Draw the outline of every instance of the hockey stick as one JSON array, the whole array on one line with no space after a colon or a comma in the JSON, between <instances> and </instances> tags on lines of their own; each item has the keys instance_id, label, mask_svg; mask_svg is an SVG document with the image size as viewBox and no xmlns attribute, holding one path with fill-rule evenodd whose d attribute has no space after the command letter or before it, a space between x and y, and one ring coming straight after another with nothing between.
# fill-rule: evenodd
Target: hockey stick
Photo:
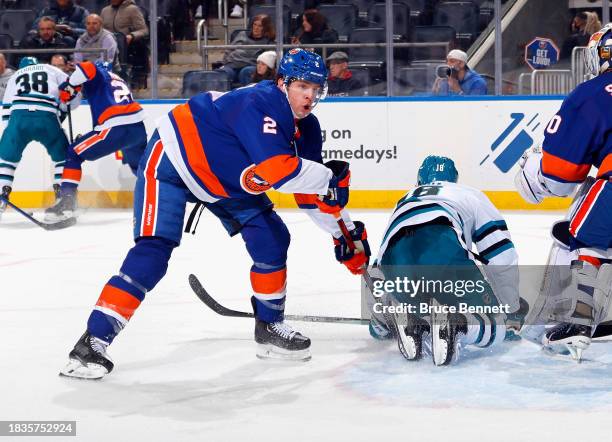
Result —
<instances>
[{"instance_id":1,"label":"hockey stick","mask_svg":"<svg viewBox=\"0 0 612 442\"><path fill-rule=\"evenodd\" d=\"M37 220L32 216L17 206L4 197L0 195L0 199L4 201L11 207L19 213L35 224L44 229L50 231L63 229L72 226L76 224L76 218L70 218L54 223L50 223L42 222Z\"/></svg>"},{"instance_id":2,"label":"hockey stick","mask_svg":"<svg viewBox=\"0 0 612 442\"><path fill-rule=\"evenodd\" d=\"M348 246L351 251L355 251L356 247L354 242L351 237L350 233L344 221L341 216L340 212L334 212L333 215L337 222L343 236L346 241ZM372 278L369 273L366 264L364 271L362 275L367 288L373 294L374 287Z\"/></svg>"},{"instance_id":3,"label":"hockey stick","mask_svg":"<svg viewBox=\"0 0 612 442\"><path fill-rule=\"evenodd\" d=\"M69 132L70 144L74 144L73 130L72 119L71 110L71 106L69 103L67 106L67 112L68 124Z\"/></svg>"},{"instance_id":4,"label":"hockey stick","mask_svg":"<svg viewBox=\"0 0 612 442\"><path fill-rule=\"evenodd\" d=\"M196 276L190 273L189 278L189 283L196 296L213 311L222 316L232 317L253 318L253 313L234 310L227 308L216 301L204 288ZM289 320L309 322L333 323L352 324L367 325L371 321L358 318L321 316L301 315L285 315L285 319Z\"/></svg>"}]
</instances>

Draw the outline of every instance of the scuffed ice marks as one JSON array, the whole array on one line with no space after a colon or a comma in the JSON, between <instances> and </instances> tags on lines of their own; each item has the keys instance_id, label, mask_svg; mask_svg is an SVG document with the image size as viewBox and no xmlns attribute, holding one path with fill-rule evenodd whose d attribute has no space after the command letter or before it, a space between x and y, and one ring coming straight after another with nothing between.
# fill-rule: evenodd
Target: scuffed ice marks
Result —
<instances>
[{"instance_id":1,"label":"scuffed ice marks","mask_svg":"<svg viewBox=\"0 0 612 442\"><path fill-rule=\"evenodd\" d=\"M515 409L551 410L568 411L579 409L593 412L612 411L612 342L596 343L591 346L586 360L579 364L567 358L546 356L534 345L524 342L513 342L491 350L464 349L460 360L457 364L447 367L434 367L429 355L419 362L409 363L398 352L395 344L389 344L386 354L376 354L346 368L337 380L342 387L361 396L400 406L432 408Z\"/></svg>"}]
</instances>

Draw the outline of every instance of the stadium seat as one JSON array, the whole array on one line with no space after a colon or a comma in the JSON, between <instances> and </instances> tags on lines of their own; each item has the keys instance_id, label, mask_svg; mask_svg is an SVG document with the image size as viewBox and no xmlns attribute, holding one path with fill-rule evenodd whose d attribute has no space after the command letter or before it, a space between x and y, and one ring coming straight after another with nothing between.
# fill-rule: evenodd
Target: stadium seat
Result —
<instances>
[{"instance_id":1,"label":"stadium seat","mask_svg":"<svg viewBox=\"0 0 612 442\"><path fill-rule=\"evenodd\" d=\"M414 29L414 41L419 43L432 42L449 42L449 49L453 48L455 43L456 33L452 27L448 26L416 26ZM441 46L432 46L428 47L421 47L413 49L414 60L445 60L447 52L445 48Z\"/></svg>"},{"instance_id":2,"label":"stadium seat","mask_svg":"<svg viewBox=\"0 0 612 442\"><path fill-rule=\"evenodd\" d=\"M350 49L349 58L351 62L358 62L363 65L364 64L381 67L386 57L386 51L385 47L354 47ZM384 28L375 28L355 28L351 34L349 41L351 43L384 43L386 40L386 33Z\"/></svg>"},{"instance_id":3,"label":"stadium seat","mask_svg":"<svg viewBox=\"0 0 612 442\"><path fill-rule=\"evenodd\" d=\"M348 4L356 6L358 10L358 14L359 20L358 26L367 26L367 20L368 12L371 6L379 0L336 0L336 4Z\"/></svg>"},{"instance_id":4,"label":"stadium seat","mask_svg":"<svg viewBox=\"0 0 612 442\"><path fill-rule=\"evenodd\" d=\"M394 93L397 95L430 94L433 83L429 77L429 70L428 66L425 65L421 66L415 66L398 68L395 73L395 78Z\"/></svg>"},{"instance_id":5,"label":"stadium seat","mask_svg":"<svg viewBox=\"0 0 612 442\"><path fill-rule=\"evenodd\" d=\"M182 95L186 98L189 98L200 92L213 91L225 92L231 90L231 81L228 75L222 71L210 71L200 70L198 71L189 71L184 74L183 79Z\"/></svg>"},{"instance_id":6,"label":"stadium seat","mask_svg":"<svg viewBox=\"0 0 612 442\"><path fill-rule=\"evenodd\" d=\"M393 26L394 40L403 37L408 40L412 40L412 28L410 20L410 9L406 4L394 2L393 6L394 28ZM368 14L368 19L369 27L386 27L386 18L385 3L376 3L370 7Z\"/></svg>"},{"instance_id":7,"label":"stadium seat","mask_svg":"<svg viewBox=\"0 0 612 442\"><path fill-rule=\"evenodd\" d=\"M476 37L478 32L478 7L471 1L458 1L454 2L444 2L437 5L434 14L433 25L452 26L457 33L457 38L459 45L463 50L467 50Z\"/></svg>"},{"instance_id":8,"label":"stadium seat","mask_svg":"<svg viewBox=\"0 0 612 442\"><path fill-rule=\"evenodd\" d=\"M272 5L254 5L249 8L249 19L256 15L263 14L268 15L272 19L273 23L276 23L276 6ZM289 6L283 4L283 21L284 35L285 41L290 34L291 16L291 10Z\"/></svg>"},{"instance_id":9,"label":"stadium seat","mask_svg":"<svg viewBox=\"0 0 612 442\"><path fill-rule=\"evenodd\" d=\"M229 42L233 41L240 32L245 31L248 33L249 31L249 29L245 29L239 28L241 29L235 29L231 32Z\"/></svg>"},{"instance_id":10,"label":"stadium seat","mask_svg":"<svg viewBox=\"0 0 612 442\"><path fill-rule=\"evenodd\" d=\"M27 9L35 11L37 15L42 9L48 5L48 1L34 0L15 0L11 2L4 1L3 3L6 9L20 9L24 10Z\"/></svg>"},{"instance_id":11,"label":"stadium seat","mask_svg":"<svg viewBox=\"0 0 612 442\"><path fill-rule=\"evenodd\" d=\"M425 24L423 21L425 16L427 12L427 6L428 0L400 0L401 2L406 4L410 9L411 23L415 25L421 24Z\"/></svg>"},{"instance_id":12,"label":"stadium seat","mask_svg":"<svg viewBox=\"0 0 612 442\"><path fill-rule=\"evenodd\" d=\"M358 11L356 6L346 4L342 5L338 4L334 5L328 4L323 4L319 6L319 10L327 19L328 23L338 34L338 42L347 42L352 31L356 26Z\"/></svg>"},{"instance_id":13,"label":"stadium seat","mask_svg":"<svg viewBox=\"0 0 612 442\"><path fill-rule=\"evenodd\" d=\"M99 14L103 8L109 4L109 2L105 0L83 0L80 2L80 6L84 7L86 9L91 13L95 13Z\"/></svg>"},{"instance_id":14,"label":"stadium seat","mask_svg":"<svg viewBox=\"0 0 612 442\"><path fill-rule=\"evenodd\" d=\"M0 49L12 49L14 46L14 41L12 37L8 34L0 34Z\"/></svg>"},{"instance_id":15,"label":"stadium seat","mask_svg":"<svg viewBox=\"0 0 612 442\"><path fill-rule=\"evenodd\" d=\"M32 10L5 10L0 15L0 33L5 33L11 35L17 45L28 33L36 17L36 13Z\"/></svg>"},{"instance_id":16,"label":"stadium seat","mask_svg":"<svg viewBox=\"0 0 612 442\"><path fill-rule=\"evenodd\" d=\"M365 96L369 95L370 79L370 72L368 68L364 67L356 66L358 67L351 67L350 70L352 73L353 77L361 83L362 88L350 92L350 96Z\"/></svg>"}]
</instances>

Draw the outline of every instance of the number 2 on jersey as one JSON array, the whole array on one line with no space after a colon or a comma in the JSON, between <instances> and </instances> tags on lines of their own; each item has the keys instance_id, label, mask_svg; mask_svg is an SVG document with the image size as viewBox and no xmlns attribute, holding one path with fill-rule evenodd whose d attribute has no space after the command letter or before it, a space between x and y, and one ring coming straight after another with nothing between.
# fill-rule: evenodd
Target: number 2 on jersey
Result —
<instances>
[{"instance_id":1,"label":"number 2 on jersey","mask_svg":"<svg viewBox=\"0 0 612 442\"><path fill-rule=\"evenodd\" d=\"M113 89L114 98L117 104L122 102L131 103L133 99L128 87L122 79L114 79L110 82Z\"/></svg>"}]
</instances>

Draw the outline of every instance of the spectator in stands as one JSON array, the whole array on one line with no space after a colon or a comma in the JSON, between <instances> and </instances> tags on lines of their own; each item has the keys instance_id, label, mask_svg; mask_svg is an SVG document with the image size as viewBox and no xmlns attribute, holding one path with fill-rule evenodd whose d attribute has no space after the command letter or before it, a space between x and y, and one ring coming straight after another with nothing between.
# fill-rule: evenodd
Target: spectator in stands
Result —
<instances>
[{"instance_id":1,"label":"spectator in stands","mask_svg":"<svg viewBox=\"0 0 612 442\"><path fill-rule=\"evenodd\" d=\"M195 21L195 17L198 6L204 5L208 5L208 0L169 0L168 4L167 13L169 15L172 26L172 32L175 40L195 40L195 30L196 26ZM207 14L204 18L208 18Z\"/></svg>"},{"instance_id":2,"label":"spectator in stands","mask_svg":"<svg viewBox=\"0 0 612 442\"><path fill-rule=\"evenodd\" d=\"M0 53L0 102L4 95L8 81L15 71L7 66L7 63L4 54Z\"/></svg>"},{"instance_id":3,"label":"spectator in stands","mask_svg":"<svg viewBox=\"0 0 612 442\"><path fill-rule=\"evenodd\" d=\"M90 14L86 20L86 31L77 41L75 49L107 49L106 58L103 53L85 52L75 52L74 57L74 61L78 63L85 61L108 61L115 62L117 53L117 43L113 34L102 27L103 23L101 17L96 14Z\"/></svg>"},{"instance_id":4,"label":"spectator in stands","mask_svg":"<svg viewBox=\"0 0 612 442\"><path fill-rule=\"evenodd\" d=\"M73 63L69 61L64 55L60 54L56 54L51 57L50 64L56 67L69 75L73 72L75 68Z\"/></svg>"},{"instance_id":5,"label":"spectator in stands","mask_svg":"<svg viewBox=\"0 0 612 442\"><path fill-rule=\"evenodd\" d=\"M74 47L75 41L69 37L64 36L56 30L56 24L54 19L50 17L43 17L39 20L38 27L38 32L33 35L29 35L22 39L19 46L20 49L61 49ZM33 55L42 63L49 63L53 53L38 53L36 54L23 54L23 56Z\"/></svg>"},{"instance_id":6,"label":"spectator in stands","mask_svg":"<svg viewBox=\"0 0 612 442\"><path fill-rule=\"evenodd\" d=\"M444 75L439 75L435 81L433 87L433 93L436 95L487 95L487 86L486 82L482 76L467 66L467 54L463 51L455 49L449 52L447 56L447 69L444 70Z\"/></svg>"},{"instance_id":7,"label":"spectator in stands","mask_svg":"<svg viewBox=\"0 0 612 442\"><path fill-rule=\"evenodd\" d=\"M602 24L598 16L597 12L592 11L590 12L586 12L587 16L587 22L585 28L585 32L590 36L602 28Z\"/></svg>"},{"instance_id":8,"label":"spectator in stands","mask_svg":"<svg viewBox=\"0 0 612 442\"><path fill-rule=\"evenodd\" d=\"M601 23L596 12L588 12L578 12L573 19L571 23L571 34L564 41L561 48L560 59L570 59L573 48L579 46L587 46L589 40L591 35L601 29Z\"/></svg>"},{"instance_id":9,"label":"spectator in stands","mask_svg":"<svg viewBox=\"0 0 612 442\"><path fill-rule=\"evenodd\" d=\"M302 23L295 33L291 40L292 43L301 45L316 44L335 43L338 39L338 33L328 25L326 17L317 10L315 9L306 9L302 15ZM317 53L321 54L321 49L316 49Z\"/></svg>"},{"instance_id":10,"label":"spectator in stands","mask_svg":"<svg viewBox=\"0 0 612 442\"><path fill-rule=\"evenodd\" d=\"M351 91L354 91L363 87L360 81L353 77L352 72L349 70L348 65L349 57L344 51L335 51L326 60L328 63L329 68L328 87L328 96L346 96L351 95Z\"/></svg>"},{"instance_id":11,"label":"spectator in stands","mask_svg":"<svg viewBox=\"0 0 612 442\"><path fill-rule=\"evenodd\" d=\"M275 51L265 51L257 57L257 64L252 74L251 81L253 83L257 83L264 80L274 80L277 74L276 65L277 55Z\"/></svg>"},{"instance_id":12,"label":"spectator in stands","mask_svg":"<svg viewBox=\"0 0 612 442\"><path fill-rule=\"evenodd\" d=\"M51 0L48 7L43 8L34 22L32 29L35 31L38 27L39 21L44 17L50 17L54 19L56 24L56 30L62 34L75 40L85 32L85 20L89 13L84 7L74 4L73 0Z\"/></svg>"},{"instance_id":13,"label":"spectator in stands","mask_svg":"<svg viewBox=\"0 0 612 442\"><path fill-rule=\"evenodd\" d=\"M229 76L232 82L238 82L242 85L250 83L252 73L257 61L256 58L258 54L262 52L262 49L240 49L226 50L223 60L223 65L218 69L226 72ZM261 13L253 18L250 32L244 31L239 32L231 42L232 45L243 45L270 44L275 41L275 28L269 16Z\"/></svg>"},{"instance_id":14,"label":"spectator in stands","mask_svg":"<svg viewBox=\"0 0 612 442\"><path fill-rule=\"evenodd\" d=\"M100 14L102 19L104 28L112 33L121 33L125 35L126 42L128 46L128 62L132 67L132 77L130 82L132 88L146 87L146 82L149 65L148 56L149 52L148 43L149 30L145 21L143 13L133 0L110 0L110 5L103 8Z\"/></svg>"},{"instance_id":15,"label":"spectator in stands","mask_svg":"<svg viewBox=\"0 0 612 442\"><path fill-rule=\"evenodd\" d=\"M126 42L129 45L147 38L149 34L149 30L145 21L143 13L133 0L110 0L110 5L103 8L100 15L102 19L104 28L113 33L118 32L123 33L126 37Z\"/></svg>"}]
</instances>

